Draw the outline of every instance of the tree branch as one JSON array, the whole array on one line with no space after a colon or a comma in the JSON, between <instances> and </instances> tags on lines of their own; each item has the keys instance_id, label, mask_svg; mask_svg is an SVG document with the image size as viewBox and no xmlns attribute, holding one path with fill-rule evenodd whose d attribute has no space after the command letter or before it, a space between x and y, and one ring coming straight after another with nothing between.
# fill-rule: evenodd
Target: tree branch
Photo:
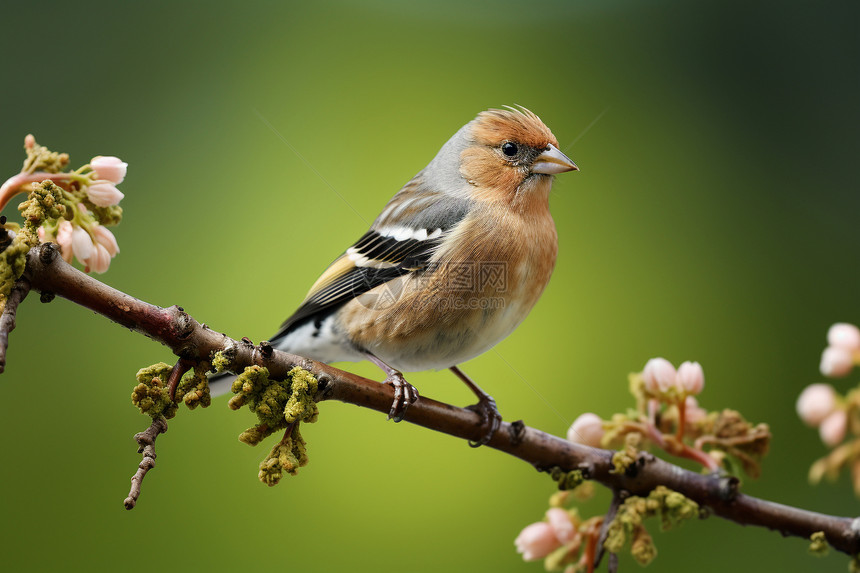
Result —
<instances>
[{"instance_id":1,"label":"tree branch","mask_svg":"<svg viewBox=\"0 0 860 573\"><path fill-rule=\"evenodd\" d=\"M22 302L29 292L31 288L30 282L25 279L20 279L12 288L0 317L0 373L4 372L5 369L9 335L16 326L16 315L18 306Z\"/></svg>"},{"instance_id":2,"label":"tree branch","mask_svg":"<svg viewBox=\"0 0 860 573\"><path fill-rule=\"evenodd\" d=\"M154 420L148 429L133 436L139 445L138 453L143 453L142 459L135 474L131 477L131 486L129 494L124 503L125 508L129 510L134 508L141 492L142 482L148 471L154 468L156 456L155 449L155 441L158 435L167 432L168 426L167 421L163 418L159 417Z\"/></svg>"},{"instance_id":3,"label":"tree branch","mask_svg":"<svg viewBox=\"0 0 860 573\"><path fill-rule=\"evenodd\" d=\"M860 552L860 518L837 517L804 510L740 494L737 478L698 474L659 459L646 452L640 453L636 462L623 473L614 473L611 451L579 445L526 426L520 421L511 423L504 422L487 445L525 461L544 471L558 466L565 471L582 470L587 478L598 482L615 492L627 492L633 495L646 495L658 485L663 485L684 495L719 516L740 524L766 527L786 535L809 539L814 532L823 531L831 547L853 556ZM35 290L58 295L86 307L171 348L180 359L197 362L211 359L212 352L227 351L237 368L256 364L268 368L272 378L284 377L291 368L299 366L312 372L319 381L316 401L339 400L388 414L393 398L394 388L305 358L274 350L267 343L256 347L247 340L237 341L200 324L177 306L162 308L139 300L106 285L65 263L50 243L30 250L25 275ZM406 411L405 421L467 440L479 440L481 436L481 417L472 411L422 397Z\"/></svg>"}]
</instances>

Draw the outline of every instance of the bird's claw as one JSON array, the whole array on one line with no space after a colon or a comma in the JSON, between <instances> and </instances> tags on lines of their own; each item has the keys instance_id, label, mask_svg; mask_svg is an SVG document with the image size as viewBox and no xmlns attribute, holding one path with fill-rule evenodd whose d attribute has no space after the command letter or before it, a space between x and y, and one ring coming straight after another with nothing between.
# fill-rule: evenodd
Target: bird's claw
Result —
<instances>
[{"instance_id":1,"label":"bird's claw","mask_svg":"<svg viewBox=\"0 0 860 573\"><path fill-rule=\"evenodd\" d=\"M488 443L499 428L502 421L502 416L498 410L494 399L489 394L479 398L479 402L466 408L477 413L481 416L481 438L476 441L471 440L468 442L471 447L479 447Z\"/></svg>"},{"instance_id":2,"label":"bird's claw","mask_svg":"<svg viewBox=\"0 0 860 573\"><path fill-rule=\"evenodd\" d=\"M384 383L394 386L394 399L388 417L396 422L401 422L410 404L414 403L419 397L419 392L415 387L408 383L400 372L394 371L388 374Z\"/></svg>"}]
</instances>

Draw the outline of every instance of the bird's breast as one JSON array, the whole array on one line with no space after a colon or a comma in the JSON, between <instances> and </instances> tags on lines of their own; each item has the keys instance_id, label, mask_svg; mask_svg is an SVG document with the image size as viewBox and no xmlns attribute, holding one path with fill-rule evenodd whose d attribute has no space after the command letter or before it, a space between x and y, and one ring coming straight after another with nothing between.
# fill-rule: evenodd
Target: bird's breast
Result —
<instances>
[{"instance_id":1,"label":"bird's breast","mask_svg":"<svg viewBox=\"0 0 860 573\"><path fill-rule=\"evenodd\" d=\"M499 219L498 210L475 209L444 241L426 269L406 275L379 287L346 305L340 314L343 319L360 327L351 329L355 344L372 352L396 368L407 371L447 368L481 354L505 338L522 322L539 298L550 278L557 256L557 233L548 209L527 212L507 212Z\"/></svg>"}]
</instances>

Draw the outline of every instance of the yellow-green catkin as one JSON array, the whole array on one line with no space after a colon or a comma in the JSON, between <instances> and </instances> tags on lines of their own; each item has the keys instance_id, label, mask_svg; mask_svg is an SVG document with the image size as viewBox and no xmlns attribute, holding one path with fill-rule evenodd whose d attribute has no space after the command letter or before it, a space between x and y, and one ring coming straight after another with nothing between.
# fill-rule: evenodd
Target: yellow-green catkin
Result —
<instances>
[{"instance_id":1,"label":"yellow-green catkin","mask_svg":"<svg viewBox=\"0 0 860 573\"><path fill-rule=\"evenodd\" d=\"M300 422L317 422L319 412L314 397L318 386L316 378L306 370L296 367L289 371L285 380L271 380L267 368L254 365L246 368L233 383L232 390L235 395L229 402L229 408L236 410L246 405L258 417L258 424L244 431L239 437L240 441L254 446L276 431L286 429L285 435L260 464L259 480L271 486L277 484L285 474L296 475L298 468L307 464L306 443L300 432Z\"/></svg>"},{"instance_id":2,"label":"yellow-green catkin","mask_svg":"<svg viewBox=\"0 0 860 573\"><path fill-rule=\"evenodd\" d=\"M653 516L658 516L664 531L677 524L700 515L698 504L679 493L659 485L645 497L634 496L627 499L620 505L615 517L609 525L604 546L610 552L617 553L623 548L627 541L631 540L631 549L634 558L641 563L650 562L656 555L656 549L650 536L644 528L644 520Z\"/></svg>"},{"instance_id":3,"label":"yellow-green catkin","mask_svg":"<svg viewBox=\"0 0 860 573\"><path fill-rule=\"evenodd\" d=\"M205 366L195 366L192 371L187 372L176 389L175 398L176 402L183 401L188 408L192 410L199 406L205 408L211 405L211 396L208 382L208 378L206 374L207 370Z\"/></svg>"},{"instance_id":4,"label":"yellow-green catkin","mask_svg":"<svg viewBox=\"0 0 860 573\"><path fill-rule=\"evenodd\" d=\"M26 200L19 204L18 208L24 218L24 226L17 230L16 235L0 254L0 313L5 307L5 303L15 283L23 274L26 264L26 256L28 251L39 244L38 233L38 227L47 221L55 221L64 215L65 207L61 203L62 196L60 188L50 181L45 181L35 187Z\"/></svg>"},{"instance_id":5,"label":"yellow-green catkin","mask_svg":"<svg viewBox=\"0 0 860 573\"><path fill-rule=\"evenodd\" d=\"M175 417L177 407L177 403L170 399L167 381L172 367L165 363L162 362L140 369L136 376L138 383L134 388L131 396L133 404L140 409L141 413L149 416L154 419L161 417L168 419Z\"/></svg>"},{"instance_id":6,"label":"yellow-green catkin","mask_svg":"<svg viewBox=\"0 0 860 573\"><path fill-rule=\"evenodd\" d=\"M809 552L814 555L822 557L827 555L829 548L824 531L819 531L811 534L810 541Z\"/></svg>"},{"instance_id":7,"label":"yellow-green catkin","mask_svg":"<svg viewBox=\"0 0 860 573\"><path fill-rule=\"evenodd\" d=\"M220 351L215 353L212 357L211 363L213 372L218 373L222 372L230 367L232 362L225 352Z\"/></svg>"}]
</instances>

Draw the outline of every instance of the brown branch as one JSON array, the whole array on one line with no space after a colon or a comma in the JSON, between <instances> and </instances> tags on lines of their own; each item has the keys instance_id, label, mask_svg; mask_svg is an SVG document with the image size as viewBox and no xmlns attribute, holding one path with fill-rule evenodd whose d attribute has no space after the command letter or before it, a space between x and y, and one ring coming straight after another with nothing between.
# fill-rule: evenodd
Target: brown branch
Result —
<instances>
[{"instance_id":1,"label":"brown branch","mask_svg":"<svg viewBox=\"0 0 860 573\"><path fill-rule=\"evenodd\" d=\"M140 495L142 482L148 471L154 468L156 455L155 450L155 441L158 435L166 432L168 428L167 421L163 418L159 417L154 420L148 429L135 435L134 438L138 442L139 446L138 452L143 454L142 460L139 465L138 469L131 479L131 486L129 494L124 503L125 508L129 510L134 508Z\"/></svg>"},{"instance_id":2,"label":"brown branch","mask_svg":"<svg viewBox=\"0 0 860 573\"><path fill-rule=\"evenodd\" d=\"M739 494L737 479L694 473L659 459L644 451L623 474L613 473L612 452L576 444L515 422L504 422L487 445L523 460L544 471L557 466L566 471L580 469L590 478L617 492L626 491L633 495L646 495L660 484L677 491L719 516L743 525L761 526L789 535L808 539L814 532L823 531L830 546L852 556L860 552L860 519L825 515ZM388 414L393 398L393 388L305 358L273 350L267 343L256 347L248 341L237 341L200 324L179 307L161 308L136 299L104 284L66 264L48 243L29 252L25 274L35 290L56 294L88 308L168 346L182 359L193 361L209 360L214 351L228 351L237 369L254 364L267 367L274 378L284 377L293 366L300 366L310 371L320 380L316 401L339 400ZM475 412L422 397L408 409L404 418L408 422L467 440L479 440L481 436L481 417Z\"/></svg>"},{"instance_id":3,"label":"brown branch","mask_svg":"<svg viewBox=\"0 0 860 573\"><path fill-rule=\"evenodd\" d=\"M4 372L5 369L9 335L16 326L16 315L18 307L30 291L31 287L30 283L25 279L20 279L15 284L11 290L0 318L0 373Z\"/></svg>"}]
</instances>

